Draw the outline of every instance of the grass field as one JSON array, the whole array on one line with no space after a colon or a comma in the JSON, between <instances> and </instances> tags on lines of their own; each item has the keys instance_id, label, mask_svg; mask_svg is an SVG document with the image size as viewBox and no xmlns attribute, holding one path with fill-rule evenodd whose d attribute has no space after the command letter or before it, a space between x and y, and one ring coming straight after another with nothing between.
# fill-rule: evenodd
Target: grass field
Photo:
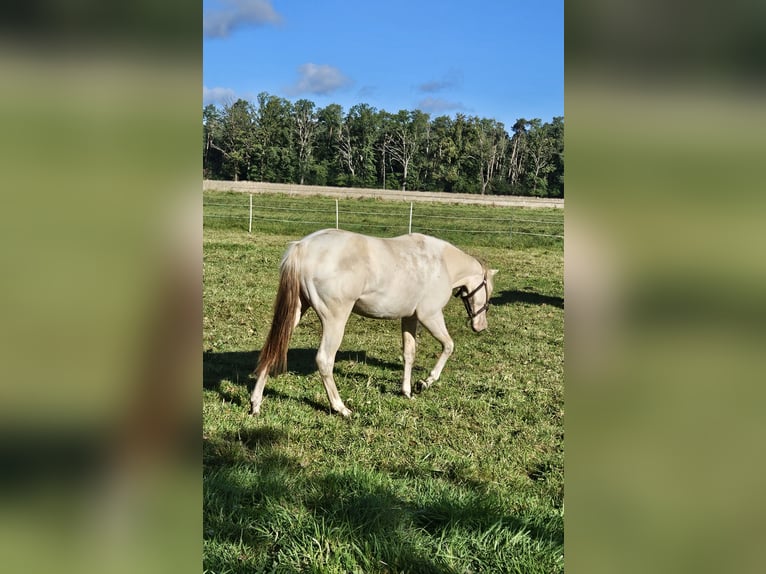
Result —
<instances>
[{"instance_id":1,"label":"grass field","mask_svg":"<svg viewBox=\"0 0 766 574\"><path fill-rule=\"evenodd\" d=\"M563 571L563 248L560 241L529 235L511 249L507 235L448 232L438 234L499 269L486 333L474 334L468 326L462 304L453 299L444 311L456 348L439 382L410 401L399 394L402 370L400 327L398 321L379 321L351 316L334 370L339 391L353 415L348 419L332 414L313 360L321 331L315 314L309 312L296 330L288 356L288 372L268 381L260 418L248 416L252 372L270 324L280 257L287 243L319 227L334 226L334 213L326 225L262 221L251 235L238 218L206 218L204 233L204 566L206 572L504 572L547 573ZM434 212L463 215L451 225L482 227L480 218L498 218L509 213L498 208L432 205ZM376 213L404 209L404 205L356 199L355 210L368 215L355 225L382 225L366 232L390 236ZM424 330L420 332L413 380L426 377L441 348ZM326 208L327 198L300 199L302 208ZM233 195L206 193L205 204L233 201ZM263 206L275 208L291 199L268 196ZM516 209L513 213L522 220L538 213ZM417 206L426 217L429 206Z\"/></svg>"}]
</instances>

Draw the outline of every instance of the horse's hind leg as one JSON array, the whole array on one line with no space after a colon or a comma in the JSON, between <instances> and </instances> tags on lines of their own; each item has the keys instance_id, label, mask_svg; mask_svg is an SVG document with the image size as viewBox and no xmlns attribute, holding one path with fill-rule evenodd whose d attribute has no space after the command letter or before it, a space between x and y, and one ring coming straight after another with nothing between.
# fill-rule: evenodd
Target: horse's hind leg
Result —
<instances>
[{"instance_id":1,"label":"horse's hind leg","mask_svg":"<svg viewBox=\"0 0 766 574\"><path fill-rule=\"evenodd\" d=\"M401 319L404 365L404 372L402 386L402 392L407 398L412 398L411 391L411 373L416 351L416 334L418 319L415 315Z\"/></svg>"},{"instance_id":2,"label":"horse's hind leg","mask_svg":"<svg viewBox=\"0 0 766 574\"><path fill-rule=\"evenodd\" d=\"M342 341L346 322L351 311L351 307L346 312L336 313L332 316L327 318L320 316L323 327L322 339L316 357L316 363L331 405L334 410L344 416L350 416L351 412L344 404L337 390L333 375L333 371L336 354Z\"/></svg>"},{"instance_id":3,"label":"horse's hind leg","mask_svg":"<svg viewBox=\"0 0 766 574\"><path fill-rule=\"evenodd\" d=\"M447 361L453 352L454 348L454 343L447 330L443 315L441 312L426 318L420 318L420 321L428 330L442 345L442 352L436 364L425 381L422 382L423 388L428 388L437 380L438 380Z\"/></svg>"},{"instance_id":4,"label":"horse's hind leg","mask_svg":"<svg viewBox=\"0 0 766 574\"><path fill-rule=\"evenodd\" d=\"M268 376L268 369L263 369L258 374L258 378L251 396L251 415L259 415L263 397L263 393Z\"/></svg>"}]
</instances>

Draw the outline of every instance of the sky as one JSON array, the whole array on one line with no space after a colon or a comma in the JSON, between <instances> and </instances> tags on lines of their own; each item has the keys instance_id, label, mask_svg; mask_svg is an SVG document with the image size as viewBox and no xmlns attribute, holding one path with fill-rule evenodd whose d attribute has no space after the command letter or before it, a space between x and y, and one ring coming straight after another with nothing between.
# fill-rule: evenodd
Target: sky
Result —
<instances>
[{"instance_id":1,"label":"sky","mask_svg":"<svg viewBox=\"0 0 766 574\"><path fill-rule=\"evenodd\" d=\"M564 114L564 31L563 0L376 0L203 0L203 104L225 105L241 98L255 103L258 94L264 92L294 101L301 99L312 100L319 109L333 103L341 105L345 114L355 104L365 103L390 113L418 109L435 116L461 114L501 121L509 132L516 120L538 118L546 122Z\"/></svg>"}]
</instances>

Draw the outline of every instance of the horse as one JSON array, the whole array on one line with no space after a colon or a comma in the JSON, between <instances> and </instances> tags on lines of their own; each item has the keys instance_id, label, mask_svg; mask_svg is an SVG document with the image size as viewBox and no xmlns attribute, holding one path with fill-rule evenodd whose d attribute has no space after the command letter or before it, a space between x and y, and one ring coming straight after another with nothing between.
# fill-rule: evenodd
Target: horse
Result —
<instances>
[{"instance_id":1,"label":"horse","mask_svg":"<svg viewBox=\"0 0 766 574\"><path fill-rule=\"evenodd\" d=\"M438 380L447 361L454 349L454 343L446 328L443 311L453 291L462 298L473 330L479 332L487 328L486 314L493 289L493 278L498 270L489 269L476 259L444 240L416 233L390 238L372 237L343 230L323 229L289 244L280 262L280 276L271 326L253 374L257 380L251 396L251 415L259 415L268 375L286 371L288 345L294 329L309 308L313 308L321 321L322 335L316 358L316 363L333 411L347 417L351 414L338 393L333 376L335 357L341 343L348 318L352 312L365 317L384 319L401 319L404 371L401 393L412 399L411 374L416 348L416 330L418 321L442 344L442 352L422 387L427 388Z\"/></svg>"}]
</instances>

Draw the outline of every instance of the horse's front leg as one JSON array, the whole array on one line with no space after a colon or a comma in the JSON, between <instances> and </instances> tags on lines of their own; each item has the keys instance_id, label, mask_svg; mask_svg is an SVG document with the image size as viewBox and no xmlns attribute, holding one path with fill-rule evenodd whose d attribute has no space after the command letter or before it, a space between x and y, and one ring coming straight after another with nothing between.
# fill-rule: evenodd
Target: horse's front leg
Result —
<instances>
[{"instance_id":1,"label":"horse's front leg","mask_svg":"<svg viewBox=\"0 0 766 574\"><path fill-rule=\"evenodd\" d=\"M327 318L320 317L323 327L322 339L316 357L316 363L332 408L337 412L346 417L351 416L351 410L345 406L337 390L333 375L333 371L336 354L342 341L346 322L350 314L350 310L344 315Z\"/></svg>"},{"instance_id":2,"label":"horse's front leg","mask_svg":"<svg viewBox=\"0 0 766 574\"><path fill-rule=\"evenodd\" d=\"M439 312L429 317L419 319L420 321L428 330L442 345L442 352L436 364L425 381L422 382L422 388L429 388L434 382L438 380L447 361L453 352L454 348L454 343L447 330L442 312Z\"/></svg>"},{"instance_id":3,"label":"horse's front leg","mask_svg":"<svg viewBox=\"0 0 766 574\"><path fill-rule=\"evenodd\" d=\"M418 318L414 315L410 317L401 318L402 337L404 366L404 370L402 386L402 392L407 398L412 398L411 389L411 373L416 351L416 333Z\"/></svg>"}]
</instances>

